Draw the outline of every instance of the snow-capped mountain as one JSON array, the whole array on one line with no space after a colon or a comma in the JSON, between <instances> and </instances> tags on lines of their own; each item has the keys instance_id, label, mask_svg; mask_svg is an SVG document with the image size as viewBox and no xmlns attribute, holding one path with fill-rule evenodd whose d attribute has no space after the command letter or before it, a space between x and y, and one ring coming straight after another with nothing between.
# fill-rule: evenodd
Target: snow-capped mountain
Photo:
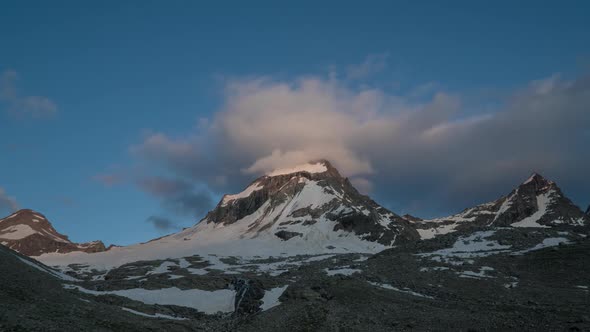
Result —
<instances>
[{"instance_id":1,"label":"snow-capped mountain","mask_svg":"<svg viewBox=\"0 0 590 332\"><path fill-rule=\"evenodd\" d=\"M590 217L565 196L555 182L546 179L535 172L524 182L515 189L508 195L497 200L472 207L452 216L427 220L412 220L418 231L423 239L432 237L467 228L486 226L547 228L563 225L580 226L590 223Z\"/></svg>"},{"instance_id":2,"label":"snow-capped mountain","mask_svg":"<svg viewBox=\"0 0 590 332\"><path fill-rule=\"evenodd\" d=\"M339 237L352 235L365 241L375 242L386 246L418 239L417 234L406 220L382 207L368 197L359 193L328 161L323 160L289 169L277 170L257 179L243 191L234 195L225 195L215 209L209 213L197 227L183 232L184 237L201 231L221 228L228 229L238 222L247 226L240 234L240 238L252 238L269 235L274 236L284 241L290 241L295 238L317 241L330 238L337 233Z\"/></svg>"},{"instance_id":3,"label":"snow-capped mountain","mask_svg":"<svg viewBox=\"0 0 590 332\"><path fill-rule=\"evenodd\" d=\"M100 241L95 241L87 243L73 243L65 235L58 233L44 215L29 209L22 209L0 220L0 244L8 247L22 254L29 256L37 256L46 253L65 253L74 251L93 252L98 252L106 250L104 244Z\"/></svg>"},{"instance_id":4,"label":"snow-capped mountain","mask_svg":"<svg viewBox=\"0 0 590 332\"><path fill-rule=\"evenodd\" d=\"M91 255L76 253L66 255L48 254L38 257L41 261L49 265L65 265L73 263L87 263L95 266L110 267L140 260L157 259L215 254L229 256L289 256L301 254L338 253L356 252L361 253L375 253L397 244L420 239L419 235L408 221L382 207L366 196L359 193L329 162L323 160L286 169L276 170L255 180L240 193L224 196L213 211L194 226L177 233L141 244L118 248L112 248L105 252Z\"/></svg>"}]
</instances>

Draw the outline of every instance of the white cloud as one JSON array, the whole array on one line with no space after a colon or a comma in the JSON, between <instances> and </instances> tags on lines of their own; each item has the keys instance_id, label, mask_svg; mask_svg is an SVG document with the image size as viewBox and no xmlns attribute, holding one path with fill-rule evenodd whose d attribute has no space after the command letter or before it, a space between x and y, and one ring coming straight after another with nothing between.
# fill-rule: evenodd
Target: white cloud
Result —
<instances>
[{"instance_id":1,"label":"white cloud","mask_svg":"<svg viewBox=\"0 0 590 332\"><path fill-rule=\"evenodd\" d=\"M556 76L544 81L537 81L516 92L498 108L488 113L473 114L463 106L460 97L433 90L429 97L418 101L412 96L395 95L379 89L354 88L331 77L327 78L308 76L290 81L277 81L267 78L231 81L227 83L224 106L208 121L200 121L199 131L178 138L159 133L150 136L133 150L145 158L158 162L166 168L219 189L245 186L248 178L274 169L321 158L331 160L343 175L351 177L363 192L372 191L400 206L421 206L424 199L448 207L465 206L503 193L534 169L561 179L586 178L582 171L572 172L565 162L590 166L590 159L580 139L590 123L590 80L585 78L567 82ZM437 86L428 85L429 92Z\"/></svg>"},{"instance_id":2,"label":"white cloud","mask_svg":"<svg viewBox=\"0 0 590 332\"><path fill-rule=\"evenodd\" d=\"M374 54L368 55L362 63L357 65L351 65L347 67L346 77L350 80L354 80L363 79L380 72L386 68L387 64L387 59L389 55L386 53L382 53L380 54Z\"/></svg>"}]
</instances>

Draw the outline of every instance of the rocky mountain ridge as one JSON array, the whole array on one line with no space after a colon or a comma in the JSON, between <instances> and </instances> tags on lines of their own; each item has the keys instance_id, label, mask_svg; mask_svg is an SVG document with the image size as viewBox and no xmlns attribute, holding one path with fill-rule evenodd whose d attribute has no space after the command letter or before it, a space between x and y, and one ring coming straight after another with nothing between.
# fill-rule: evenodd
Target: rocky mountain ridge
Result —
<instances>
[{"instance_id":1,"label":"rocky mountain ridge","mask_svg":"<svg viewBox=\"0 0 590 332\"><path fill-rule=\"evenodd\" d=\"M360 194L352 185L348 179L341 176L338 171L325 159L283 171L279 170L254 180L242 193L225 196L213 211L209 212L202 222L228 226L256 212L258 216L248 229L248 233L253 234L269 229L275 230L275 235L286 241L295 236L303 237L308 226L325 221L333 223L332 230L351 232L367 241L376 242L389 247L395 243L417 240L418 236L407 220L384 208L365 195Z\"/></svg>"},{"instance_id":2,"label":"rocky mountain ridge","mask_svg":"<svg viewBox=\"0 0 590 332\"><path fill-rule=\"evenodd\" d=\"M91 253L100 252L106 250L104 244L100 241L95 241L87 243L75 243L69 240L67 236L57 232L46 217L41 213L28 209L22 209L4 218L0 219L0 244L5 246L27 256L37 256L46 253L66 253L77 251Z\"/></svg>"},{"instance_id":3,"label":"rocky mountain ridge","mask_svg":"<svg viewBox=\"0 0 590 332\"><path fill-rule=\"evenodd\" d=\"M432 237L463 229L470 229L489 226L500 227L519 227L542 228L558 227L563 225L582 226L590 223L590 216L584 212L569 199L565 196L555 182L547 180L539 174L535 173L507 195L494 201L478 205L451 216L426 220L414 220L414 224L423 239Z\"/></svg>"}]
</instances>

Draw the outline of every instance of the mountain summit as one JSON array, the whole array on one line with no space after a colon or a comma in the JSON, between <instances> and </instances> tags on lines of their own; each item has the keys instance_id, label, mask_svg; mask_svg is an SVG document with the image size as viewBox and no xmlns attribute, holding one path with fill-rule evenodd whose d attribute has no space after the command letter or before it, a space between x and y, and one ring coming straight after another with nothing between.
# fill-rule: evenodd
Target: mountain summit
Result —
<instances>
[{"instance_id":1,"label":"mountain summit","mask_svg":"<svg viewBox=\"0 0 590 332\"><path fill-rule=\"evenodd\" d=\"M562 225L581 226L590 222L590 217L564 195L555 182L548 180L538 173L533 173L530 177L506 196L494 201L482 204L465 210L458 214L446 217L420 221L414 223L423 238L429 238L467 227L480 226L522 227L537 228L548 228Z\"/></svg>"},{"instance_id":2,"label":"mountain summit","mask_svg":"<svg viewBox=\"0 0 590 332\"><path fill-rule=\"evenodd\" d=\"M0 220L0 244L28 256L38 256L45 253L65 253L74 251L93 252L98 252L106 250L104 244L100 241L96 241L80 244L71 242L66 235L58 233L44 215L29 209L22 209Z\"/></svg>"},{"instance_id":3,"label":"mountain summit","mask_svg":"<svg viewBox=\"0 0 590 332\"><path fill-rule=\"evenodd\" d=\"M354 238L357 242L376 243L385 246L418 239L418 235L408 221L382 207L368 197L359 193L351 184L349 180L341 176L337 169L324 159L290 168L276 170L257 179L241 192L233 195L225 195L216 207L195 227L184 232L184 237L204 233L215 232L222 226L226 232L232 229L241 238L268 237L272 239L284 241L306 241L325 248L340 246L330 242L337 242L346 247L345 238Z\"/></svg>"}]
</instances>

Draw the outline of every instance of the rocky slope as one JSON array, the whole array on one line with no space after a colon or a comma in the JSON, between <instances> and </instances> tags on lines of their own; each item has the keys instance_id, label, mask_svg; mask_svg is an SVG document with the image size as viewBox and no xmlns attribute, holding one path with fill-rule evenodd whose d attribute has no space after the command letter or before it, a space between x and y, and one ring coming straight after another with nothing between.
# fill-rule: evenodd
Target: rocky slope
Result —
<instances>
[{"instance_id":1,"label":"rocky slope","mask_svg":"<svg viewBox=\"0 0 590 332\"><path fill-rule=\"evenodd\" d=\"M254 181L241 193L234 195L225 195L217 207L206 216L202 223L228 227L239 220L256 213L256 217L249 226L245 236L254 236L268 230L281 239L287 241L294 237L308 238L318 230L313 225L325 223L326 230L336 232L341 230L353 233L364 240L379 243L386 246L418 239L417 234L406 220L382 207L368 197L359 193L328 161L322 160L317 162L299 166L292 169L275 171Z\"/></svg>"},{"instance_id":2,"label":"rocky slope","mask_svg":"<svg viewBox=\"0 0 590 332\"><path fill-rule=\"evenodd\" d=\"M152 308L145 308L144 304L130 302L120 305L106 297L98 298L67 290L64 285L77 281L5 247L0 246L0 331L6 332L37 331L148 331L166 330L171 331L190 331L209 326L206 318L197 326L188 320L179 320L170 310L157 316ZM218 324L208 330L219 328Z\"/></svg>"},{"instance_id":3,"label":"rocky slope","mask_svg":"<svg viewBox=\"0 0 590 332\"><path fill-rule=\"evenodd\" d=\"M590 223L590 216L584 212L565 196L555 182L550 181L535 173L508 195L497 200L467 209L458 214L446 217L427 220L407 219L413 221L422 238L431 238L435 236L459 230L472 229L487 226L520 227L545 228L568 225L575 226L580 226Z\"/></svg>"},{"instance_id":4,"label":"rocky slope","mask_svg":"<svg viewBox=\"0 0 590 332\"><path fill-rule=\"evenodd\" d=\"M104 251L106 246L100 241L95 241L87 243L75 243L70 241L68 237L56 231L44 215L29 209L22 209L0 220L0 244L28 256L37 256L46 253L66 253L75 251L79 251L91 253Z\"/></svg>"},{"instance_id":5,"label":"rocky slope","mask_svg":"<svg viewBox=\"0 0 590 332\"><path fill-rule=\"evenodd\" d=\"M89 301L132 310L149 315L142 324L151 324L155 330L168 320L172 330L186 323L187 330L237 331L431 331L442 330L465 331L584 331L590 328L590 317L587 312L590 266L590 231L588 226L566 226L560 230L551 228L485 227L469 234L451 233L431 239L401 244L374 255L363 255L354 253L264 258L225 257L217 255L196 255L175 259L134 262L105 271L92 271L84 266L72 265L69 273L80 281L62 280L63 286L72 294ZM37 321L52 320L53 316L35 316ZM240 292L234 286L241 283L248 285ZM94 314L80 319L97 319Z\"/></svg>"}]
</instances>

